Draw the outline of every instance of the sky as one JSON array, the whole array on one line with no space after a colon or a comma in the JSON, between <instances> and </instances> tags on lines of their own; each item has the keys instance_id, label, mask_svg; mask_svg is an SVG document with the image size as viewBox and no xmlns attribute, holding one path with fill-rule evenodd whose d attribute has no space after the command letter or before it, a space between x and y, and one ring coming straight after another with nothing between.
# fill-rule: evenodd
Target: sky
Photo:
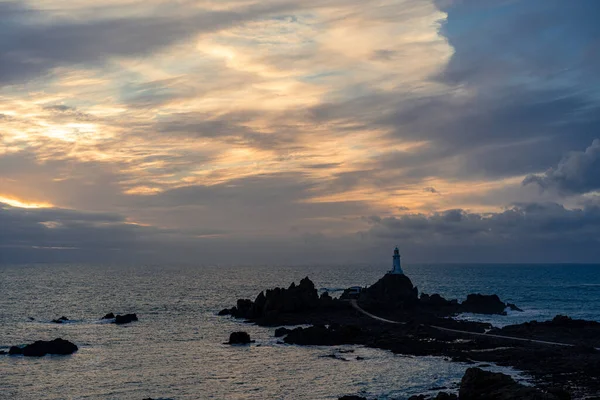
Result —
<instances>
[{"instance_id":1,"label":"sky","mask_svg":"<svg viewBox=\"0 0 600 400\"><path fill-rule=\"evenodd\" d=\"M394 246L400 247L404 262L600 262L600 23L600 3L595 0L254 0L103 0L0 0L0 262L181 262L203 264L303 264L352 263L389 264Z\"/></svg>"}]
</instances>

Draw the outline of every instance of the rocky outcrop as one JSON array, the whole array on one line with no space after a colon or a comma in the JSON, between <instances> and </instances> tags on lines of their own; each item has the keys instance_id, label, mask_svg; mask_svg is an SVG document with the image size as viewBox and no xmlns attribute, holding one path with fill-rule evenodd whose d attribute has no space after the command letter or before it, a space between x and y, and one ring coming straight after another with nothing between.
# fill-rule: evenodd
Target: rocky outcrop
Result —
<instances>
[{"instance_id":1,"label":"rocky outcrop","mask_svg":"<svg viewBox=\"0 0 600 400\"><path fill-rule=\"evenodd\" d=\"M362 292L359 298L359 302L362 307L369 309L406 309L413 308L417 305L419 300L418 295L418 289L414 287L411 281L406 275L386 274L378 281Z\"/></svg>"},{"instance_id":2,"label":"rocky outcrop","mask_svg":"<svg viewBox=\"0 0 600 400\"><path fill-rule=\"evenodd\" d=\"M230 337L228 342L226 343L231 345L236 344L249 344L255 342L251 340L250 336L247 332L241 331L237 331L239 332L234 332L230 334Z\"/></svg>"},{"instance_id":3,"label":"rocky outcrop","mask_svg":"<svg viewBox=\"0 0 600 400\"><path fill-rule=\"evenodd\" d=\"M365 342L366 336L364 332L358 326L342 326L333 324L327 327L323 325L317 325L306 328L299 327L287 332L284 342L289 344L308 345L333 345L356 344L360 344Z\"/></svg>"},{"instance_id":4,"label":"rocky outcrop","mask_svg":"<svg viewBox=\"0 0 600 400\"><path fill-rule=\"evenodd\" d=\"M551 341L570 343L595 347L600 347L600 322L573 319L567 316L558 315L550 321L539 322L533 321L517 325L511 325L498 329L494 329L493 333L509 336L513 336Z\"/></svg>"},{"instance_id":5,"label":"rocky outcrop","mask_svg":"<svg viewBox=\"0 0 600 400\"><path fill-rule=\"evenodd\" d=\"M286 335L292 330L284 327L280 327L275 330L274 335L276 337L282 337Z\"/></svg>"},{"instance_id":6,"label":"rocky outcrop","mask_svg":"<svg viewBox=\"0 0 600 400\"><path fill-rule=\"evenodd\" d=\"M356 395L344 395L346 396L339 397L338 400L367 400L367 398L365 397L360 396Z\"/></svg>"},{"instance_id":7,"label":"rocky outcrop","mask_svg":"<svg viewBox=\"0 0 600 400\"><path fill-rule=\"evenodd\" d=\"M77 351L78 347L74 344L66 340L59 338L49 341L37 341L24 347L12 346L9 350L8 355L21 355L35 357L41 357L48 354L65 355L71 354Z\"/></svg>"},{"instance_id":8,"label":"rocky outcrop","mask_svg":"<svg viewBox=\"0 0 600 400\"><path fill-rule=\"evenodd\" d=\"M63 316L59 317L61 318L54 319L50 322L56 323L60 323L59 324L70 320L67 317Z\"/></svg>"},{"instance_id":9,"label":"rocky outcrop","mask_svg":"<svg viewBox=\"0 0 600 400\"><path fill-rule=\"evenodd\" d=\"M440 392L434 397L430 397L423 395L415 395L408 398L408 400L458 400L458 396L457 395L444 392Z\"/></svg>"},{"instance_id":10,"label":"rocky outcrop","mask_svg":"<svg viewBox=\"0 0 600 400\"><path fill-rule=\"evenodd\" d=\"M327 310L333 308L348 305L332 298L326 291L319 297L317 290L310 279L307 277L300 281L299 285L292 283L287 289L283 288L270 289L260 293L254 301L247 299L239 299L233 308L221 310L218 315L231 315L237 318L243 318L251 320L260 320L265 324L276 323L280 315L285 314L293 314L311 312L317 310Z\"/></svg>"},{"instance_id":11,"label":"rocky outcrop","mask_svg":"<svg viewBox=\"0 0 600 400\"><path fill-rule=\"evenodd\" d=\"M114 313L110 312L111 313L108 313L101 318L102 320L109 319L114 319L115 317Z\"/></svg>"},{"instance_id":12,"label":"rocky outcrop","mask_svg":"<svg viewBox=\"0 0 600 400\"><path fill-rule=\"evenodd\" d=\"M483 399L490 400L562 400L553 394L542 392L535 388L522 385L514 381L510 376L500 373L495 373L482 370L478 368L468 368L461 381L459 393L460 400L479 400Z\"/></svg>"},{"instance_id":13,"label":"rocky outcrop","mask_svg":"<svg viewBox=\"0 0 600 400\"><path fill-rule=\"evenodd\" d=\"M461 305L461 311L465 312L481 314L491 314L506 315L507 304L501 301L499 297L496 295L468 294L467 298Z\"/></svg>"},{"instance_id":14,"label":"rocky outcrop","mask_svg":"<svg viewBox=\"0 0 600 400\"><path fill-rule=\"evenodd\" d=\"M138 318L136 314L127 314L123 315L116 315L114 324L126 324L134 321L138 321Z\"/></svg>"}]
</instances>

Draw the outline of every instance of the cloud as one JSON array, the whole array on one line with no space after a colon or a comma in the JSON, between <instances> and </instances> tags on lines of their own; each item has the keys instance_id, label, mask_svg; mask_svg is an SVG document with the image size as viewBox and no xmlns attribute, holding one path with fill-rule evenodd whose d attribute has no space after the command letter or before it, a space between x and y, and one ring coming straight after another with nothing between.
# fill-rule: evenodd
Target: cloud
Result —
<instances>
[{"instance_id":1,"label":"cloud","mask_svg":"<svg viewBox=\"0 0 600 400\"><path fill-rule=\"evenodd\" d=\"M529 203L514 205L501 212L493 213L475 213L460 209L437 212L430 215L418 214L406 214L399 217L371 218L372 228L365 233L366 236L389 244L402 243L403 250L413 259L442 262L486 261L491 257L500 262L560 262L580 260L590 262L600 255L598 244L600 243L600 206L590 205L582 209L568 209L557 203ZM432 252L428 257L419 254L420 250Z\"/></svg>"},{"instance_id":2,"label":"cloud","mask_svg":"<svg viewBox=\"0 0 600 400\"><path fill-rule=\"evenodd\" d=\"M441 194L440 192L433 187L426 187L422 190L425 192L435 194Z\"/></svg>"},{"instance_id":3,"label":"cloud","mask_svg":"<svg viewBox=\"0 0 600 400\"><path fill-rule=\"evenodd\" d=\"M166 47L197 34L213 32L257 18L262 18L274 12L282 12L290 7L284 3L272 3L265 5L253 5L240 7L235 10L210 11L186 6L188 13L180 14L156 7L152 10L141 10L143 15L118 17L103 15L101 7L95 11L100 17L85 19L53 16L39 9L27 7L24 3L8 1L0 4L0 35L5 39L0 42L0 83L9 83L22 81L43 76L51 70L59 66L72 64L102 64L112 57L127 57L143 55Z\"/></svg>"},{"instance_id":4,"label":"cloud","mask_svg":"<svg viewBox=\"0 0 600 400\"><path fill-rule=\"evenodd\" d=\"M541 175L532 174L527 176L522 185L537 184L544 190L551 189L555 189L563 195L584 194L593 191L600 190L600 139L595 139L589 147L583 152L572 152L566 156L561 160L556 168L551 168Z\"/></svg>"}]
</instances>

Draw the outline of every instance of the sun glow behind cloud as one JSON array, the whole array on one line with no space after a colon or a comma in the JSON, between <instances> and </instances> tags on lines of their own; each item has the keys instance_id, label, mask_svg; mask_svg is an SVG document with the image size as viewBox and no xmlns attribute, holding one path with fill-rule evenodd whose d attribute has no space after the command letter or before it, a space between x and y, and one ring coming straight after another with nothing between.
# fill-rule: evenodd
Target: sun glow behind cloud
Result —
<instances>
[{"instance_id":1,"label":"sun glow behind cloud","mask_svg":"<svg viewBox=\"0 0 600 400\"><path fill-rule=\"evenodd\" d=\"M3 203L13 207L22 208L36 209L41 208L50 208L54 206L50 203L40 202L31 202L9 197L4 196L0 195L0 203Z\"/></svg>"}]
</instances>

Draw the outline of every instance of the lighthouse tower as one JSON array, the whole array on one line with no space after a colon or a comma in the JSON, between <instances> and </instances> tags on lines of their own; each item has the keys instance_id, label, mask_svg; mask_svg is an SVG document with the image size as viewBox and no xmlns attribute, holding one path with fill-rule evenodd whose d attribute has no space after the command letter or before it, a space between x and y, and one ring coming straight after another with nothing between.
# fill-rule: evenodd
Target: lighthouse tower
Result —
<instances>
[{"instance_id":1,"label":"lighthouse tower","mask_svg":"<svg viewBox=\"0 0 600 400\"><path fill-rule=\"evenodd\" d=\"M400 256L398 247L397 246L394 250L393 261L393 269L388 273L393 274L404 274L401 267Z\"/></svg>"}]
</instances>

